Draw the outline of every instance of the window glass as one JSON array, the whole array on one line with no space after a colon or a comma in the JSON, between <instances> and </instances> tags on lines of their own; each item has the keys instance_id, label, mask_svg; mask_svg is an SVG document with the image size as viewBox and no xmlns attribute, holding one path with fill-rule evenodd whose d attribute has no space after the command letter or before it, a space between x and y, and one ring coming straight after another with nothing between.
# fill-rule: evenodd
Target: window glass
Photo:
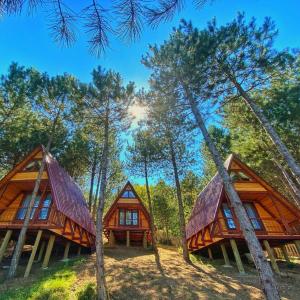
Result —
<instances>
[{"instance_id":1,"label":"window glass","mask_svg":"<svg viewBox=\"0 0 300 300\"><path fill-rule=\"evenodd\" d=\"M126 213L126 225L131 225L131 211L127 210Z\"/></svg>"},{"instance_id":2,"label":"window glass","mask_svg":"<svg viewBox=\"0 0 300 300\"><path fill-rule=\"evenodd\" d=\"M261 223L258 216L252 203L245 203L244 206L248 215L249 218L252 224L254 229L257 230L261 230L262 228Z\"/></svg>"},{"instance_id":3,"label":"window glass","mask_svg":"<svg viewBox=\"0 0 300 300\"><path fill-rule=\"evenodd\" d=\"M18 220L22 220L25 219L26 213L29 206L30 201L32 196L31 194L28 194L23 201L20 209L18 210L17 217ZM33 206L32 211L31 209L30 219L33 219L34 213L35 215L36 208L38 208L40 201L40 195L37 195Z\"/></svg>"},{"instance_id":4,"label":"window glass","mask_svg":"<svg viewBox=\"0 0 300 300\"><path fill-rule=\"evenodd\" d=\"M138 215L137 211L132 211L132 225L138 225Z\"/></svg>"},{"instance_id":5,"label":"window glass","mask_svg":"<svg viewBox=\"0 0 300 300\"><path fill-rule=\"evenodd\" d=\"M124 198L135 198L135 197L134 193L130 190L125 190L127 191L124 191L121 197Z\"/></svg>"},{"instance_id":6,"label":"window glass","mask_svg":"<svg viewBox=\"0 0 300 300\"><path fill-rule=\"evenodd\" d=\"M125 210L121 209L119 211L119 223L120 225L124 225L124 211Z\"/></svg>"},{"instance_id":7,"label":"window glass","mask_svg":"<svg viewBox=\"0 0 300 300\"><path fill-rule=\"evenodd\" d=\"M46 220L48 217L49 210L52 202L52 199L51 194L47 194L47 195L43 202L43 205L40 211L39 215L39 219L42 220Z\"/></svg>"},{"instance_id":8,"label":"window glass","mask_svg":"<svg viewBox=\"0 0 300 300\"><path fill-rule=\"evenodd\" d=\"M223 212L226 219L226 222L229 229L236 229L236 226L234 222L232 212L230 208L227 203L223 203Z\"/></svg>"}]
</instances>

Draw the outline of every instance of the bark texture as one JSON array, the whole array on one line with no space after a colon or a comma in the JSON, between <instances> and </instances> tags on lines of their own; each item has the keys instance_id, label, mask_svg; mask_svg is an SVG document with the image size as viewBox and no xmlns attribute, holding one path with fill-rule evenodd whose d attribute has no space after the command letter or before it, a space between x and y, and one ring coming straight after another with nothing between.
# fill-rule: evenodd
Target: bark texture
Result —
<instances>
[{"instance_id":1,"label":"bark texture","mask_svg":"<svg viewBox=\"0 0 300 300\"><path fill-rule=\"evenodd\" d=\"M102 222L106 191L107 179L108 158L109 146L109 111L107 108L105 120L104 139L104 146L101 159L101 170L102 168L99 199L99 203L97 212L96 229L96 269L97 291L97 300L104 300L109 299L106 282L105 273L104 259L103 242L103 220Z\"/></svg>"},{"instance_id":2,"label":"bark texture","mask_svg":"<svg viewBox=\"0 0 300 300\"><path fill-rule=\"evenodd\" d=\"M90 186L89 197L88 204L90 212L92 208L93 193L94 187L94 182L96 170L96 164L97 166L96 162L97 162L95 157L92 163L91 177Z\"/></svg>"},{"instance_id":3,"label":"bark texture","mask_svg":"<svg viewBox=\"0 0 300 300\"><path fill-rule=\"evenodd\" d=\"M242 203L238 195L233 186L230 176L224 166L221 157L212 140L207 130L202 117L193 98L189 93L187 89L184 90L197 124L202 133L206 143L209 149L218 171L223 181L225 189L238 220L245 239L251 254L254 260L256 268L258 272L263 292L268 300L280 299L278 287L272 270L267 260L264 255L262 248L256 236L253 228Z\"/></svg>"},{"instance_id":4,"label":"bark texture","mask_svg":"<svg viewBox=\"0 0 300 300\"><path fill-rule=\"evenodd\" d=\"M178 173L178 169L177 165L176 156L174 148L173 140L170 139L169 143L171 156L172 165L173 167L174 177L176 188L176 192L178 204L179 220L182 247L183 251L183 257L186 262L188 263L192 262L190 260L188 248L187 246L185 224L184 212L184 208L182 199L181 186Z\"/></svg>"}]
</instances>

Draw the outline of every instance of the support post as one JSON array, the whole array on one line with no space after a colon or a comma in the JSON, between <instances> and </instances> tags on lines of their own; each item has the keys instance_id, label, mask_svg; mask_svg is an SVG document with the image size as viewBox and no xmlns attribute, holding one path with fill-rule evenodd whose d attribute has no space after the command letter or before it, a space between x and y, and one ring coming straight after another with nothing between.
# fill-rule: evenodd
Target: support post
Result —
<instances>
[{"instance_id":1,"label":"support post","mask_svg":"<svg viewBox=\"0 0 300 300\"><path fill-rule=\"evenodd\" d=\"M280 271L275 258L274 255L273 250L270 246L268 241L267 240L263 240L263 244L268 254L268 256L271 262L271 266L272 264L273 269L276 273L280 274Z\"/></svg>"},{"instance_id":2,"label":"support post","mask_svg":"<svg viewBox=\"0 0 300 300\"><path fill-rule=\"evenodd\" d=\"M297 249L299 256L300 254L300 240L294 240L294 243Z\"/></svg>"},{"instance_id":3,"label":"support post","mask_svg":"<svg viewBox=\"0 0 300 300\"><path fill-rule=\"evenodd\" d=\"M68 255L70 247L70 243L71 245L70 241L67 241L65 246L63 260L67 260L68 259Z\"/></svg>"},{"instance_id":4,"label":"support post","mask_svg":"<svg viewBox=\"0 0 300 300\"><path fill-rule=\"evenodd\" d=\"M45 255L42 266L42 268L47 268L49 263L50 258L54 243L55 239L55 235L51 235L49 239Z\"/></svg>"},{"instance_id":5,"label":"support post","mask_svg":"<svg viewBox=\"0 0 300 300\"><path fill-rule=\"evenodd\" d=\"M224 266L229 267L231 266L229 258L227 252L226 248L224 243L221 243L221 248L225 264Z\"/></svg>"},{"instance_id":6,"label":"support post","mask_svg":"<svg viewBox=\"0 0 300 300\"><path fill-rule=\"evenodd\" d=\"M109 246L111 247L115 246L115 239L113 231L114 230L110 230L109 241Z\"/></svg>"},{"instance_id":7,"label":"support post","mask_svg":"<svg viewBox=\"0 0 300 300\"><path fill-rule=\"evenodd\" d=\"M146 249L147 247L147 233L148 232L144 231L143 238L143 248Z\"/></svg>"},{"instance_id":8,"label":"support post","mask_svg":"<svg viewBox=\"0 0 300 300\"><path fill-rule=\"evenodd\" d=\"M211 248L208 248L208 255L210 260L213 260L213 256L212 253Z\"/></svg>"},{"instance_id":9,"label":"support post","mask_svg":"<svg viewBox=\"0 0 300 300\"><path fill-rule=\"evenodd\" d=\"M42 258L45 248L46 242L44 241L43 240L39 251L38 258L36 262L40 262Z\"/></svg>"},{"instance_id":10,"label":"support post","mask_svg":"<svg viewBox=\"0 0 300 300\"><path fill-rule=\"evenodd\" d=\"M0 250L0 263L2 260L4 255L8 244L10 240L12 234L12 230L8 230L6 233L1 245Z\"/></svg>"},{"instance_id":11,"label":"support post","mask_svg":"<svg viewBox=\"0 0 300 300\"><path fill-rule=\"evenodd\" d=\"M80 245L77 252L77 256L80 256L81 254L81 247Z\"/></svg>"},{"instance_id":12,"label":"support post","mask_svg":"<svg viewBox=\"0 0 300 300\"><path fill-rule=\"evenodd\" d=\"M282 253L284 257L286 262L289 263L291 262L289 258L287 250L285 245L282 245L280 248Z\"/></svg>"},{"instance_id":13,"label":"support post","mask_svg":"<svg viewBox=\"0 0 300 300\"><path fill-rule=\"evenodd\" d=\"M126 231L126 246L129 247L130 245L130 231Z\"/></svg>"},{"instance_id":14,"label":"support post","mask_svg":"<svg viewBox=\"0 0 300 300\"><path fill-rule=\"evenodd\" d=\"M234 239L230 239L230 243L233 251L236 263L240 274L245 274L245 272L241 258L237 247L236 242Z\"/></svg>"},{"instance_id":15,"label":"support post","mask_svg":"<svg viewBox=\"0 0 300 300\"><path fill-rule=\"evenodd\" d=\"M31 254L27 264L26 269L24 275L25 278L29 276L32 266L34 260L38 247L42 234L42 230L39 230L36 237L34 244L32 248Z\"/></svg>"}]
</instances>

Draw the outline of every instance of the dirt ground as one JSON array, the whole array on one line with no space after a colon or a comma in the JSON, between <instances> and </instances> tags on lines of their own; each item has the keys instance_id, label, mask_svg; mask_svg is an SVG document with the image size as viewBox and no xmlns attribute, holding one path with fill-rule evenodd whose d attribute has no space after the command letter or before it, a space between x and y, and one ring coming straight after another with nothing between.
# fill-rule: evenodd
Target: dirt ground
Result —
<instances>
[{"instance_id":1,"label":"dirt ground","mask_svg":"<svg viewBox=\"0 0 300 300\"><path fill-rule=\"evenodd\" d=\"M182 259L179 253L174 248L168 247L160 247L159 250L162 264L165 274L163 275L157 270L153 254L149 251L138 248L115 247L117 248L106 248L105 254L106 258L107 282L111 295L113 299L263 299L259 286L259 282L254 268L250 266L246 266L247 275L240 275L235 266L231 268L222 267L223 261L219 260L212 262L207 260L195 261L193 266L187 265ZM282 299L299 299L300 291L300 266L298 265L290 271L281 264L282 276L277 276ZM78 285L82 285L82 280L86 281L89 277L92 282L95 275L94 266L95 256L93 255L83 269L79 271L78 281Z\"/></svg>"},{"instance_id":2,"label":"dirt ground","mask_svg":"<svg viewBox=\"0 0 300 300\"><path fill-rule=\"evenodd\" d=\"M263 299L255 269L250 266L245 266L247 274L243 276L239 274L235 265L231 268L226 268L222 266L223 260L215 260L212 262L206 259L197 260L193 257L193 265L187 265L182 259L180 255L175 248L169 247L161 247L159 248L164 274L160 273L156 266L153 253L149 250L137 248L118 247L105 249L105 262L107 278L107 284L112 299L200 299ZM284 262L279 264L283 274L280 277L276 275L282 299L300 299L300 264L294 264L292 268L287 266ZM95 282L95 254L86 257L81 264L76 264L72 267L76 274L76 279L69 294L76 295L77 291L81 289L89 283ZM34 283L39 277L40 267L36 266L36 270L33 270L32 275L27 279L20 278L15 280L9 284L9 288L13 288L18 285L29 285ZM55 268L55 263L52 262L52 267Z\"/></svg>"}]
</instances>

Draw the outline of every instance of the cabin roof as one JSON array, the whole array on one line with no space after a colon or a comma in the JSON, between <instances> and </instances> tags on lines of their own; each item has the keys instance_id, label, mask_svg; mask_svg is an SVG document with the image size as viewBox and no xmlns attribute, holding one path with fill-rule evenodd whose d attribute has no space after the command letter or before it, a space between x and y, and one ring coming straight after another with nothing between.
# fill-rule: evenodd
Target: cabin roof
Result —
<instances>
[{"instance_id":1,"label":"cabin roof","mask_svg":"<svg viewBox=\"0 0 300 300\"><path fill-rule=\"evenodd\" d=\"M144 205L141 199L135 190L133 186L130 181L127 181L123 188L118 194L116 198L105 215L104 218L104 223L106 223L110 217L112 213L116 207L118 200L123 197L121 197L123 193L127 188L129 186L131 191L134 193L135 197L139 202L144 213L146 218L150 219L150 215L149 215L148 211Z\"/></svg>"},{"instance_id":2,"label":"cabin roof","mask_svg":"<svg viewBox=\"0 0 300 300\"><path fill-rule=\"evenodd\" d=\"M50 153L46 153L46 169L47 171L53 198L57 210L85 229L92 234L95 235L95 228L94 223L91 217L84 197L78 185L68 173L62 168L54 157ZM0 188L27 164L37 154L41 151L45 153L45 148L41 145L36 148L12 170L0 181Z\"/></svg>"},{"instance_id":3,"label":"cabin roof","mask_svg":"<svg viewBox=\"0 0 300 300\"><path fill-rule=\"evenodd\" d=\"M188 239L197 233L205 227L214 221L217 216L217 212L219 207L220 200L224 194L224 185L220 175L219 176L218 171L216 174L198 196L190 217L188 222L186 226L186 238ZM235 154L231 154L227 159L224 164L225 167L228 171L233 161L237 164L250 175L254 178L268 191L272 193L282 202L288 207L294 211L299 216L299 210L293 205L288 201L278 192L238 158Z\"/></svg>"}]
</instances>

